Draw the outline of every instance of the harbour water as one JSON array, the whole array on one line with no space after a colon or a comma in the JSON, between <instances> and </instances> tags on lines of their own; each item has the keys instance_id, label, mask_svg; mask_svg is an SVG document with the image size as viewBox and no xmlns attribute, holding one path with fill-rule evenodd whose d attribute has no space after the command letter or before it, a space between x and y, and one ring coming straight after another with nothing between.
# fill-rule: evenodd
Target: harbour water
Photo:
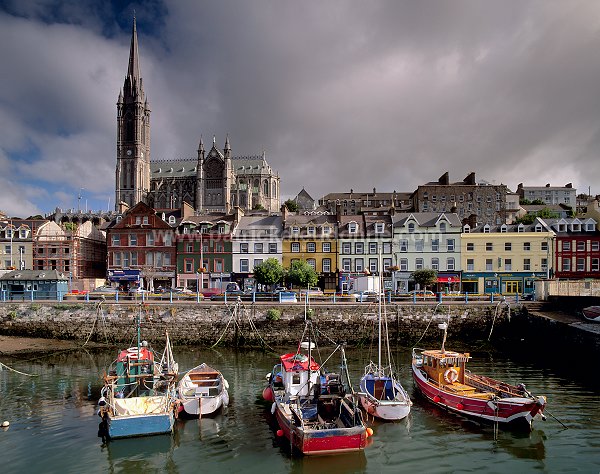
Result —
<instances>
[{"instance_id":1,"label":"harbour water","mask_svg":"<svg viewBox=\"0 0 600 474\"><path fill-rule=\"evenodd\" d=\"M474 352L470 370L511 382L524 382L531 392L548 396L548 412L565 424L567 429L549 415L546 422L537 421L531 433L500 431L495 439L493 427L462 419L439 410L415 395L409 369L410 355L408 350L400 350L395 355L400 364L401 380L415 403L408 419L397 423L373 423L374 434L365 452L349 455L307 458L291 457L269 425L270 407L259 399L267 375L276 361L276 354L257 351L216 350L182 347L174 350L182 371L204 361L222 370L230 384L231 404L224 414L199 420L177 420L175 434L134 439L117 440L103 446L97 435L99 418L96 413L102 373L116 355L116 350L57 353L35 358L3 361L18 370L40 376L28 377L5 370L0 373L0 421L10 420L10 428L0 431L1 471L8 473L32 472L57 473L172 473L223 472L289 473L472 472L571 472L598 473L600 469L600 392L597 365L587 374L573 375L568 367L551 367L522 355L517 357L499 353ZM369 349L348 350L348 362L355 384L369 358Z\"/></svg>"}]
</instances>

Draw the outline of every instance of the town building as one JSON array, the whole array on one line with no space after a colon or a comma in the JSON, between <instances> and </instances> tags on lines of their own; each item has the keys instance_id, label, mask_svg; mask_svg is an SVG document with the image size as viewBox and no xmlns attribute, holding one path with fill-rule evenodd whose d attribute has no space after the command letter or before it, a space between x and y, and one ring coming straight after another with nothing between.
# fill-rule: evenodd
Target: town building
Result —
<instances>
[{"instance_id":1,"label":"town building","mask_svg":"<svg viewBox=\"0 0 600 474\"><path fill-rule=\"evenodd\" d=\"M600 233L597 229L597 221L591 218L580 219L576 218L546 219L545 223L551 228L555 235L553 258L554 273L550 277L566 279L600 278Z\"/></svg>"},{"instance_id":2,"label":"town building","mask_svg":"<svg viewBox=\"0 0 600 474\"><path fill-rule=\"evenodd\" d=\"M457 215L453 213L435 212L410 213L396 214L392 215L394 246L392 250L394 259L393 286L395 292L404 293L416 288L411 274L416 270L431 269L438 272L438 284L434 290L442 291L456 291L460 288L461 272L461 251L460 247L461 223Z\"/></svg>"},{"instance_id":3,"label":"town building","mask_svg":"<svg viewBox=\"0 0 600 474\"><path fill-rule=\"evenodd\" d=\"M33 237L33 270L55 270L68 276L70 290L89 291L104 283L106 278L106 236L104 231L93 225L92 221L87 221L81 224L70 222L60 225L53 221L47 221L37 229Z\"/></svg>"},{"instance_id":4,"label":"town building","mask_svg":"<svg viewBox=\"0 0 600 474\"><path fill-rule=\"evenodd\" d=\"M178 286L183 287L196 291L200 287L200 292L211 290L220 292L224 291L228 282L232 281L232 234L239 214L212 213L199 216L188 216L179 223L176 239L177 251L177 278Z\"/></svg>"},{"instance_id":5,"label":"town building","mask_svg":"<svg viewBox=\"0 0 600 474\"><path fill-rule=\"evenodd\" d=\"M563 204L572 208L576 205L577 199L576 189L569 183L562 187L552 186L549 183L544 186L524 186L523 183L519 183L516 191L521 200L526 200L531 203L534 201L541 201L547 205L558 205Z\"/></svg>"},{"instance_id":6,"label":"town building","mask_svg":"<svg viewBox=\"0 0 600 474\"><path fill-rule=\"evenodd\" d=\"M412 209L412 205L410 197L412 193L398 192L377 192L376 188L373 188L373 193L368 193L355 192L352 188L349 193L329 193L319 200L319 205L325 207L330 213L339 213L342 215L354 215L367 212L372 213L388 213L390 208L395 208L396 211L407 211Z\"/></svg>"},{"instance_id":7,"label":"town building","mask_svg":"<svg viewBox=\"0 0 600 474\"><path fill-rule=\"evenodd\" d=\"M253 156L233 156L229 138L226 138L223 150L219 150L214 137L211 149L206 154L202 138L195 158L152 161L150 142L150 107L144 91L141 74L136 25L134 18L128 68L123 87L119 94L117 104L117 130L116 209L121 210L124 206L130 208L142 201L154 208L180 209L186 202L199 213L212 212L231 212L236 205L246 210L264 209L275 213L279 208L280 179L267 162L265 153Z\"/></svg>"},{"instance_id":8,"label":"town building","mask_svg":"<svg viewBox=\"0 0 600 474\"><path fill-rule=\"evenodd\" d=\"M508 218L512 213L507 214L506 204L507 188L504 184L497 185L484 182L476 182L475 173L471 173L462 181L450 183L448 171L436 181L420 185L411 197L413 207L415 212L433 212L456 213L463 224L467 223L473 227L484 224L495 225L506 223Z\"/></svg>"},{"instance_id":9,"label":"town building","mask_svg":"<svg viewBox=\"0 0 600 474\"><path fill-rule=\"evenodd\" d=\"M494 226L487 224L475 228L465 225L461 237L462 281L462 291L470 293L488 293L515 294L532 293L534 288L533 282L540 278L548 278L552 271L550 266L554 233L544 220L537 218L531 225L517 224Z\"/></svg>"},{"instance_id":10,"label":"town building","mask_svg":"<svg viewBox=\"0 0 600 474\"><path fill-rule=\"evenodd\" d=\"M270 258L275 258L280 264L282 260L282 238L283 224L281 215L272 215L265 214L257 215L242 216L237 223L232 236L233 271L235 279L241 288L248 290L256 290L257 286L253 275L255 267Z\"/></svg>"},{"instance_id":11,"label":"town building","mask_svg":"<svg viewBox=\"0 0 600 474\"><path fill-rule=\"evenodd\" d=\"M33 237L39 226L46 222L45 220L12 218L0 214L0 272L14 270L33 270Z\"/></svg>"},{"instance_id":12,"label":"town building","mask_svg":"<svg viewBox=\"0 0 600 474\"><path fill-rule=\"evenodd\" d=\"M17 269L0 276L0 301L18 300L27 301L54 299L60 300L69 290L69 277L63 273L56 270L25 270Z\"/></svg>"},{"instance_id":13,"label":"town building","mask_svg":"<svg viewBox=\"0 0 600 474\"><path fill-rule=\"evenodd\" d=\"M172 288L176 286L176 258L175 235L174 229L177 224L177 219L173 216L168 216L163 212L158 212L143 202L139 202L108 225L106 230L108 279L113 284L125 291L139 286L146 289L153 290L159 287Z\"/></svg>"}]
</instances>

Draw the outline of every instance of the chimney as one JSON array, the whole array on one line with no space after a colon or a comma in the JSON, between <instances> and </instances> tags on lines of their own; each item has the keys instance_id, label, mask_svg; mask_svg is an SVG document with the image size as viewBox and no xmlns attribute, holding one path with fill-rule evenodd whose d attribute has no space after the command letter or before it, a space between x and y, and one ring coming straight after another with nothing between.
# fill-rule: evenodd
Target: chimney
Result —
<instances>
[{"instance_id":1,"label":"chimney","mask_svg":"<svg viewBox=\"0 0 600 474\"><path fill-rule=\"evenodd\" d=\"M438 183L441 185L449 185L449 174L450 173L446 172L438 179Z\"/></svg>"},{"instance_id":2,"label":"chimney","mask_svg":"<svg viewBox=\"0 0 600 474\"><path fill-rule=\"evenodd\" d=\"M544 186L548 188L550 187L550 183L548 183Z\"/></svg>"},{"instance_id":3,"label":"chimney","mask_svg":"<svg viewBox=\"0 0 600 474\"><path fill-rule=\"evenodd\" d=\"M565 186L565 188L571 188L573 187L572 183L567 183Z\"/></svg>"},{"instance_id":4,"label":"chimney","mask_svg":"<svg viewBox=\"0 0 600 474\"><path fill-rule=\"evenodd\" d=\"M285 222L289 214L289 211L287 207L284 202L281 207L282 220Z\"/></svg>"},{"instance_id":5,"label":"chimney","mask_svg":"<svg viewBox=\"0 0 600 474\"><path fill-rule=\"evenodd\" d=\"M475 185L476 183L476 181L475 172L471 172L463 181L464 184L471 185Z\"/></svg>"},{"instance_id":6,"label":"chimney","mask_svg":"<svg viewBox=\"0 0 600 474\"><path fill-rule=\"evenodd\" d=\"M241 219L244 215L244 212L242 208L238 206L235 206L234 209L234 213L235 217L234 218L236 223L239 223Z\"/></svg>"}]
</instances>

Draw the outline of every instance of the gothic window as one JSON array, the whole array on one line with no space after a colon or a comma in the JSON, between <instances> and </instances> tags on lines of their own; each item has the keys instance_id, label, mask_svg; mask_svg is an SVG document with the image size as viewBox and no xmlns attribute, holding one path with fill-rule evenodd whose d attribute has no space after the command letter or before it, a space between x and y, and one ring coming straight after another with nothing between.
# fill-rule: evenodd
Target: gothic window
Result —
<instances>
[{"instance_id":1,"label":"gothic window","mask_svg":"<svg viewBox=\"0 0 600 474\"><path fill-rule=\"evenodd\" d=\"M267 180L265 180L263 184L263 194L266 196L270 195L269 194L269 185Z\"/></svg>"},{"instance_id":2,"label":"gothic window","mask_svg":"<svg viewBox=\"0 0 600 474\"><path fill-rule=\"evenodd\" d=\"M273 197L277 198L277 186L276 182L273 182L272 187L272 193Z\"/></svg>"},{"instance_id":3,"label":"gothic window","mask_svg":"<svg viewBox=\"0 0 600 474\"><path fill-rule=\"evenodd\" d=\"M125 141L133 141L134 139L134 122L130 114L127 114L125 120Z\"/></svg>"}]
</instances>

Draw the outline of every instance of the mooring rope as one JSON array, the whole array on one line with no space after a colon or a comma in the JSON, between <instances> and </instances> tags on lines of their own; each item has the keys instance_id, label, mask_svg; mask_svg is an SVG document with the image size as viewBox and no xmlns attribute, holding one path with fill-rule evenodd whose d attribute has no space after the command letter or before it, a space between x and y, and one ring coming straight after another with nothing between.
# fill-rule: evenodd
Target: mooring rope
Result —
<instances>
[{"instance_id":1,"label":"mooring rope","mask_svg":"<svg viewBox=\"0 0 600 474\"><path fill-rule=\"evenodd\" d=\"M2 371L4 367L5 368L9 370L19 374L31 377L35 377L40 375L38 374L30 374L19 371L8 366L0 362L0 371Z\"/></svg>"}]
</instances>

